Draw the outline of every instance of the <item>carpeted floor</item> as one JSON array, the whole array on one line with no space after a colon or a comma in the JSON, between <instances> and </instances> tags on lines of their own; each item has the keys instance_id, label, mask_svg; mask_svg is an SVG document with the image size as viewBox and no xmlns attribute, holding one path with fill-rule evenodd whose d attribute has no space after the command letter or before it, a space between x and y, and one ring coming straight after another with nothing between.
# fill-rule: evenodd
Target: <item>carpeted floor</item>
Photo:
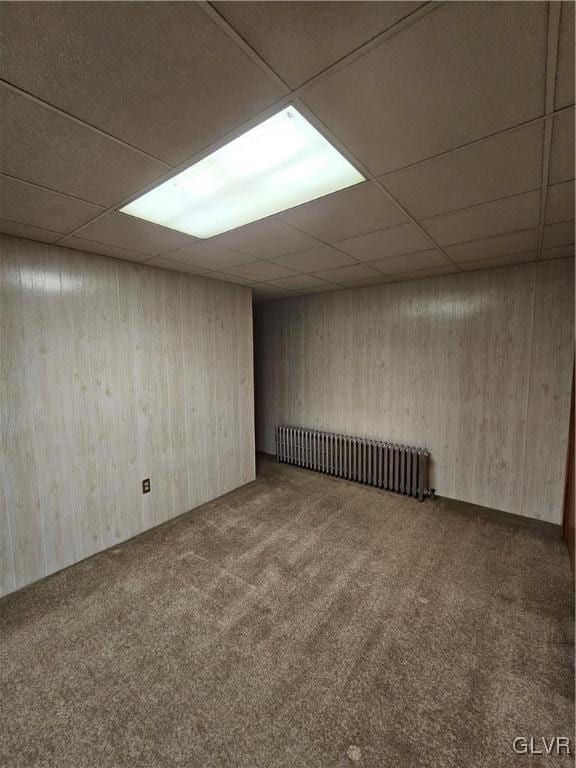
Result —
<instances>
[{"instance_id":1,"label":"carpeted floor","mask_svg":"<svg viewBox=\"0 0 576 768\"><path fill-rule=\"evenodd\" d=\"M0 601L0 765L9 766L173 768L335 768L355 765L398 768L532 766L548 760L514 756L511 744L516 735L573 735L573 624L570 571L564 545L553 527L443 499L423 503L261 459L258 481Z\"/></svg>"}]
</instances>

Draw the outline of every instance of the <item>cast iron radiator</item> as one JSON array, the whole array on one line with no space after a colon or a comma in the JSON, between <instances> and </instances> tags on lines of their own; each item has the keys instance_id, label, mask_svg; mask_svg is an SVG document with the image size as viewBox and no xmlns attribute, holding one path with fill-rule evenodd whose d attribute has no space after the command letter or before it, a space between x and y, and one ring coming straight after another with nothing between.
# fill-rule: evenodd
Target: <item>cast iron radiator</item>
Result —
<instances>
[{"instance_id":1,"label":"cast iron radiator","mask_svg":"<svg viewBox=\"0 0 576 768\"><path fill-rule=\"evenodd\" d=\"M278 462L288 463L396 492L416 497L421 501L431 493L428 483L428 453L425 449L289 426L278 426L276 430L276 458Z\"/></svg>"}]
</instances>

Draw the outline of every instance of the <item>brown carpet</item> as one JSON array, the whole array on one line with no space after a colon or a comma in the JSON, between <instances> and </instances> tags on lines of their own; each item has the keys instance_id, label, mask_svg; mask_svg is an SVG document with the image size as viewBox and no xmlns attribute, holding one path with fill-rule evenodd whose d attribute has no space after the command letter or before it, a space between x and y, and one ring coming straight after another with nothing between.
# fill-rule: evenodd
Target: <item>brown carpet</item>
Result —
<instances>
[{"instance_id":1,"label":"brown carpet","mask_svg":"<svg viewBox=\"0 0 576 768\"><path fill-rule=\"evenodd\" d=\"M262 460L257 481L112 550L100 554L0 601L0 765L107 768L114 766L273 768L360 766L485 768L547 764L550 760L516 757L510 745L517 735L573 735L573 621L568 558L556 528L448 500L419 502Z\"/></svg>"}]
</instances>

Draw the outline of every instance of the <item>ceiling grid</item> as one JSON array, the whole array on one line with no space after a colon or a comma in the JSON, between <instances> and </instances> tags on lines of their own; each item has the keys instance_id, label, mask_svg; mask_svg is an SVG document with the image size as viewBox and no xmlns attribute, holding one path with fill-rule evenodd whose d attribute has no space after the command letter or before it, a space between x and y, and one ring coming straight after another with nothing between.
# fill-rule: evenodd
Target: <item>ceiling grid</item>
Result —
<instances>
[{"instance_id":1,"label":"ceiling grid","mask_svg":"<svg viewBox=\"0 0 576 768\"><path fill-rule=\"evenodd\" d=\"M157 73L158 83L133 70L118 75L127 80L108 97L98 79L100 51L87 45L83 88L105 94L97 106L72 84L66 94L53 89L56 82L66 90L69 64L88 31L110 38L134 17L135 8L115 9L116 22L94 9L66 9L54 25L54 9L39 9L36 24L23 23L21 9L4 7L0 62L0 96L7 100L8 132L13 148L0 146L0 231L155 266L253 286L255 294L272 297L373 284L574 254L573 88L573 7L568 3L232 3L217 3L159 4L148 21L149 29L177 30L169 67ZM291 103L363 174L368 181L204 241L117 213L120 208ZM166 114L168 132L162 136L158 114L146 126L137 116L146 113L146 100L162 88L162 78L175 77L173 89L188 98L185 69L194 60L205 74L194 86L201 120L182 113ZM48 28L50 40L39 39L37 56L44 56L46 76L33 75L35 63L22 61L23 35L35 35ZM137 57L142 53L130 26L125 47ZM126 94L126 115L106 109ZM501 53L502 61L494 63L484 52L492 47ZM448 50L443 35L457 42ZM186 28L194 37L187 46Z\"/></svg>"}]
</instances>

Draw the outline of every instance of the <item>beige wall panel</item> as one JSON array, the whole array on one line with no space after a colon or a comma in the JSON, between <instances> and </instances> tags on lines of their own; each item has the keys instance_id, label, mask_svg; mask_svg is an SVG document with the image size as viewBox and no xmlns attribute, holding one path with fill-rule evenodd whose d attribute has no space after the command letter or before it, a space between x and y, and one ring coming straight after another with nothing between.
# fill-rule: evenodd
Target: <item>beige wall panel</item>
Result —
<instances>
[{"instance_id":1,"label":"beige wall panel","mask_svg":"<svg viewBox=\"0 0 576 768\"><path fill-rule=\"evenodd\" d=\"M566 433L559 426L555 434L544 433L543 425L553 417L559 424L567 420L573 335L571 300L566 289L569 260L549 262L550 273L544 271L545 264L529 264L258 304L256 312L257 448L274 453L274 426L285 423L427 446L432 456L432 484L440 494L503 510L559 522ZM552 488L548 494L531 494L533 501L526 502L524 461L534 485ZM530 429L536 432L547 461L538 461L532 439L527 439ZM536 393L529 393L529 378L544 381ZM547 354L533 354L536 343L546 346ZM545 311L547 302L555 311Z\"/></svg>"},{"instance_id":2,"label":"beige wall panel","mask_svg":"<svg viewBox=\"0 0 576 768\"><path fill-rule=\"evenodd\" d=\"M206 326L207 309L206 302L206 294L209 286L207 281L185 281L181 285L181 296L182 316L181 339L182 347L189 349L189 354L183 356L184 384L186 395L184 414L186 433L186 463L190 498L189 505L192 509L209 498L209 488L214 485L208 469L212 462L211 445L208 440L206 402L207 379L209 371L206 367L204 349L206 341L206 333L194 333L190 331Z\"/></svg>"},{"instance_id":3,"label":"beige wall panel","mask_svg":"<svg viewBox=\"0 0 576 768\"><path fill-rule=\"evenodd\" d=\"M253 351L254 347L253 328L252 295L248 292L236 294L237 316L239 332L236 350L237 360L237 381L238 385L236 389L237 411L239 415L239 425L236 434L237 449L239 457L240 475L242 482L248 482L255 477L256 470L255 461L255 425L254 402L254 370ZM251 403L250 407L246 408L245 403Z\"/></svg>"},{"instance_id":4,"label":"beige wall panel","mask_svg":"<svg viewBox=\"0 0 576 768\"><path fill-rule=\"evenodd\" d=\"M1 324L2 443L0 515L0 594L4 594L149 528L254 478L251 310L250 292L244 288L10 237L1 237ZM142 495L141 480L150 477L152 493Z\"/></svg>"},{"instance_id":5,"label":"beige wall panel","mask_svg":"<svg viewBox=\"0 0 576 768\"><path fill-rule=\"evenodd\" d=\"M143 268L132 272L130 301L132 309L131 327L134 350L135 392L138 414L141 478L150 478L153 492L142 496L144 528L148 528L163 522L173 516L171 429L168 361L165 357L164 341L166 332L166 312L170 301L179 299L170 294L166 271L153 272Z\"/></svg>"},{"instance_id":6,"label":"beige wall panel","mask_svg":"<svg viewBox=\"0 0 576 768\"><path fill-rule=\"evenodd\" d=\"M574 358L574 259L560 259L536 264L537 277L534 307L534 315L526 438L526 455L522 508L525 515L561 524L565 469L570 409L571 385L570 373ZM559 313L564 316L559 323Z\"/></svg>"},{"instance_id":7,"label":"beige wall panel","mask_svg":"<svg viewBox=\"0 0 576 768\"><path fill-rule=\"evenodd\" d=\"M55 264L50 253L40 270L35 269L34 259L22 248L21 253L20 272L23 290L22 319L24 324L25 354L23 364L27 378L27 393L32 421L32 450L39 492L39 507L43 525L43 543L46 560L46 567L49 572L81 559L82 551L73 485L66 480L77 473L77 453L68 448L75 443L68 429L68 417L74 418L70 401L72 371L68 354L67 311L70 298L68 293L77 290L65 263L61 272Z\"/></svg>"},{"instance_id":8,"label":"beige wall panel","mask_svg":"<svg viewBox=\"0 0 576 768\"><path fill-rule=\"evenodd\" d=\"M23 317L24 293L32 289L26 284L22 284L18 248L9 254L5 248L1 248L0 354L2 395L0 399L1 428L0 433L1 446L0 475L2 490L0 496L2 507L0 543L1 548L0 587L1 592L11 591L42 576L46 571L42 521L33 449L33 422L28 393L26 363L26 342L23 323L19 319Z\"/></svg>"}]
</instances>

